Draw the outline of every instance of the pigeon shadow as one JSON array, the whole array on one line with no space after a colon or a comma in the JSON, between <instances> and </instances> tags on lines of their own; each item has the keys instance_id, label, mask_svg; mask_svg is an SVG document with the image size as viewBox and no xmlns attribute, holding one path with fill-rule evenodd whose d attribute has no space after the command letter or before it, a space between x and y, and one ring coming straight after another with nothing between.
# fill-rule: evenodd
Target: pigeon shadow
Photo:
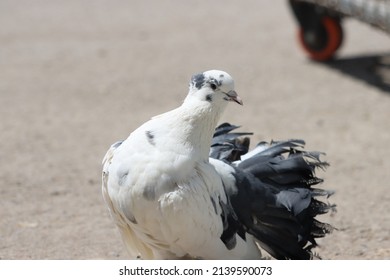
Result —
<instances>
[{"instance_id":1,"label":"pigeon shadow","mask_svg":"<svg viewBox=\"0 0 390 280\"><path fill-rule=\"evenodd\" d=\"M390 53L383 54L342 58L338 58L322 64L323 65L336 70L340 71L342 73L364 82L379 89L384 92L390 94Z\"/></svg>"}]
</instances>

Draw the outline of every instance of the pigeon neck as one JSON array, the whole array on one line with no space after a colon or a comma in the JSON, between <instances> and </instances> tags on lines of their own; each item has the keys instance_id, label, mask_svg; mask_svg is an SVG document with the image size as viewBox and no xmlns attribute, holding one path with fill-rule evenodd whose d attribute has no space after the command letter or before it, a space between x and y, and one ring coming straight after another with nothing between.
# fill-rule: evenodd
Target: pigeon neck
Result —
<instances>
[{"instance_id":1,"label":"pigeon neck","mask_svg":"<svg viewBox=\"0 0 390 280\"><path fill-rule=\"evenodd\" d=\"M181 115L182 125L177 128L182 130L180 132L183 136L183 142L190 146L190 147L193 152L193 156L206 161L208 161L211 142L215 130L223 110L217 110L205 102L200 102L197 106L185 104L181 108Z\"/></svg>"}]
</instances>

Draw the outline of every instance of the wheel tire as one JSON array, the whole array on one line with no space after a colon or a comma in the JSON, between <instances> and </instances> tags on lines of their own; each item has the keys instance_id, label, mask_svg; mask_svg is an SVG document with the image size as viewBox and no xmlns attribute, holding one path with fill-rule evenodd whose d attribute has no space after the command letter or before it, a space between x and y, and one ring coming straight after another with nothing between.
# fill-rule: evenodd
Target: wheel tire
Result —
<instances>
[{"instance_id":1,"label":"wheel tire","mask_svg":"<svg viewBox=\"0 0 390 280\"><path fill-rule=\"evenodd\" d=\"M321 21L321 26L323 29L323 37L321 34L314 34L317 36L322 36L321 38L323 42L320 48L315 48L309 44L305 38L305 30L300 29L298 33L298 39L302 47L307 53L310 58L316 61L326 61L331 59L334 55L341 45L343 40L343 32L342 27L339 20L328 16L324 16Z\"/></svg>"}]
</instances>

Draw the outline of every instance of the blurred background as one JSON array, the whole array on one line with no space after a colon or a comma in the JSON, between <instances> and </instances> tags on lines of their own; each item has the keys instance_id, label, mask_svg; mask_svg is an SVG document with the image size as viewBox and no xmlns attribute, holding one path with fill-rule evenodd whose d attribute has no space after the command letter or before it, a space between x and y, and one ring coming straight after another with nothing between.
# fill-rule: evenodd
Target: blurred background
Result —
<instances>
[{"instance_id":1,"label":"blurred background","mask_svg":"<svg viewBox=\"0 0 390 280\"><path fill-rule=\"evenodd\" d=\"M110 219L101 195L101 161L108 147L116 141L127 137L130 132L152 116L179 106L186 95L189 78L195 73L211 69L225 70L234 77L237 91L243 99L244 107L230 105L222 120L242 126L241 130L255 132L253 145L262 140L301 138L306 140L307 149L324 151L331 166L321 176L325 178L324 188L337 191L328 201L338 204L338 213L319 218L334 225L338 230L320 242L320 247L316 251L325 259L390 259L389 183L390 179L390 34L351 18L343 21L344 41L334 60L324 63L313 62L304 54L297 41L298 26L287 1L246 0L240 1L122 0L32 0L0 0L0 7L0 259L127 259L118 231Z\"/></svg>"}]
</instances>

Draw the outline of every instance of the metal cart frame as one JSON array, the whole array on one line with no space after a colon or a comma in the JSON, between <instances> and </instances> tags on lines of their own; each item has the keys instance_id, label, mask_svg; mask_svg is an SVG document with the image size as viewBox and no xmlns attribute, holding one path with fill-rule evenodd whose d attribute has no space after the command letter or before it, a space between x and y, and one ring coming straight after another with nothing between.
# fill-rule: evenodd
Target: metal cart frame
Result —
<instances>
[{"instance_id":1,"label":"metal cart frame","mask_svg":"<svg viewBox=\"0 0 390 280\"><path fill-rule=\"evenodd\" d=\"M346 17L353 17L372 26L382 30L390 34L390 0L289 0L290 6L299 26L298 35L298 39L301 45L311 59L318 61L327 61L333 57L342 44L344 38L344 34L342 26L342 20Z\"/></svg>"}]
</instances>

